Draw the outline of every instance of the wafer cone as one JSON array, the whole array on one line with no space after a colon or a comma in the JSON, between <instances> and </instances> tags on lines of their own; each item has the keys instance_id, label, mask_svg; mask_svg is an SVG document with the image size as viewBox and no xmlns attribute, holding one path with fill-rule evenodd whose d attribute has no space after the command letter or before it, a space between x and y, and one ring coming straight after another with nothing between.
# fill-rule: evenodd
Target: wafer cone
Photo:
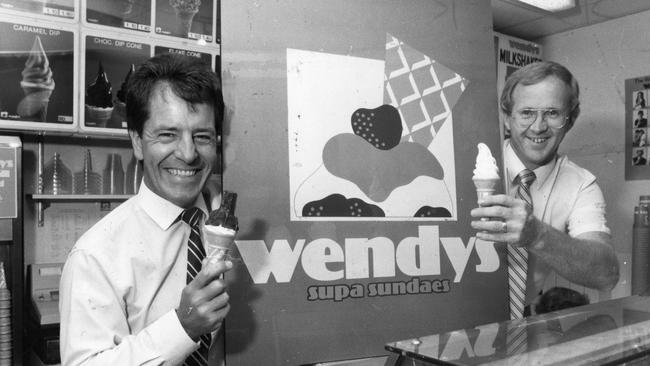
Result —
<instances>
[{"instance_id":1,"label":"wafer cone","mask_svg":"<svg viewBox=\"0 0 650 366\"><path fill-rule=\"evenodd\" d=\"M46 120L47 113L50 97L53 91L53 88L44 88L34 86L36 87L23 87L23 89L25 96L19 103L17 107L17 111L20 116L31 121L40 122L45 122Z\"/></svg>"},{"instance_id":2,"label":"wafer cone","mask_svg":"<svg viewBox=\"0 0 650 366\"><path fill-rule=\"evenodd\" d=\"M496 188L499 183L500 179L499 178L491 179L482 179L472 178L475 185L477 194L477 201L481 201L485 197L492 195L496 192Z\"/></svg>"}]
</instances>

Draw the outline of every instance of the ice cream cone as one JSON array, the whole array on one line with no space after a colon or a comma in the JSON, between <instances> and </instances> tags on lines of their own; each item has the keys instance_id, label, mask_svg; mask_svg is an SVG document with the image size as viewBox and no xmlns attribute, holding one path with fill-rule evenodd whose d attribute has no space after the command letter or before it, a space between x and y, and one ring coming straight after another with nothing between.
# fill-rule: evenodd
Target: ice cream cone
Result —
<instances>
[{"instance_id":1,"label":"ice cream cone","mask_svg":"<svg viewBox=\"0 0 650 366\"><path fill-rule=\"evenodd\" d=\"M126 104L116 99L113 101L114 107L110 119L106 127L113 128L124 128L123 124L126 120Z\"/></svg>"},{"instance_id":2,"label":"ice cream cone","mask_svg":"<svg viewBox=\"0 0 650 366\"><path fill-rule=\"evenodd\" d=\"M472 178L475 185L477 194L477 200L480 201L484 198L491 195L495 193L500 180L499 178L491 179L482 179Z\"/></svg>"},{"instance_id":3,"label":"ice cream cone","mask_svg":"<svg viewBox=\"0 0 650 366\"><path fill-rule=\"evenodd\" d=\"M53 89L38 87L23 87L23 89L25 96L19 103L17 107L17 113L23 118L30 121L41 122L46 122L47 113L50 97L53 91Z\"/></svg>"},{"instance_id":4,"label":"ice cream cone","mask_svg":"<svg viewBox=\"0 0 650 366\"><path fill-rule=\"evenodd\" d=\"M185 10L175 7L174 9L178 21L177 24L176 32L174 35L187 38L190 31L194 16L198 13L198 9L192 10Z\"/></svg>"},{"instance_id":5,"label":"ice cream cone","mask_svg":"<svg viewBox=\"0 0 650 366\"><path fill-rule=\"evenodd\" d=\"M213 258L220 260L226 258L232 248L236 234L236 230L227 228L222 226L204 225L203 232L204 240L206 247L206 257L210 259Z\"/></svg>"},{"instance_id":6,"label":"ice cream cone","mask_svg":"<svg viewBox=\"0 0 650 366\"><path fill-rule=\"evenodd\" d=\"M86 104L85 107L85 125L93 127L106 127L107 122L110 118L113 111L114 107L105 107L107 108L91 106Z\"/></svg>"}]
</instances>

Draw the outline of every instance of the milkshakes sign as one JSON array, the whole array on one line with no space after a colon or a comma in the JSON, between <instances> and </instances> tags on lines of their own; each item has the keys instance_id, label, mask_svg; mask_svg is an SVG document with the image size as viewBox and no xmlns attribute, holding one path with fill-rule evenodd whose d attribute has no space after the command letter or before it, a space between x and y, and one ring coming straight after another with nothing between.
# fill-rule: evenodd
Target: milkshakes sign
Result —
<instances>
[{"instance_id":1,"label":"milkshakes sign","mask_svg":"<svg viewBox=\"0 0 650 366\"><path fill-rule=\"evenodd\" d=\"M477 239L470 227L469 211L476 206L476 194L471 178L478 142L486 142L498 151L499 133L496 113L480 123L463 118L461 103L464 93L472 91L472 80L393 34L386 34L382 58L368 58L291 48L286 48L287 129L272 128L272 123L259 124L263 134L246 125L232 125L233 132L225 140L227 144L241 144L248 160L229 164L226 150L225 188L240 191L240 231L236 243L239 260L230 275L231 308L226 327L227 365L269 364L296 365L383 355L388 342L504 320L507 315L507 282L503 266L503 246ZM289 165L285 176L274 143L261 155L251 148L255 132L269 141L284 141ZM494 108L493 95L487 94L484 104ZM257 94L267 89L255 85Z\"/></svg>"}]
</instances>

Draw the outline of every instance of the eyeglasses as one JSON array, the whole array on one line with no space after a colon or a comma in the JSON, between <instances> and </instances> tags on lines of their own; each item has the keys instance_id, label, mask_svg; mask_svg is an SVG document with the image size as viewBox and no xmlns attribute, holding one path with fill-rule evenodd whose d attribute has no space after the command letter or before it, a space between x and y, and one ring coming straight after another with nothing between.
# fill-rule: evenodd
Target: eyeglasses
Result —
<instances>
[{"instance_id":1,"label":"eyeglasses","mask_svg":"<svg viewBox=\"0 0 650 366\"><path fill-rule=\"evenodd\" d=\"M529 108L525 108L514 113L517 121L521 126L527 128L540 118L540 112L542 115L542 121L545 121L549 127L556 129L560 129L565 126L569 118L563 111L553 108L543 108L537 109Z\"/></svg>"}]
</instances>

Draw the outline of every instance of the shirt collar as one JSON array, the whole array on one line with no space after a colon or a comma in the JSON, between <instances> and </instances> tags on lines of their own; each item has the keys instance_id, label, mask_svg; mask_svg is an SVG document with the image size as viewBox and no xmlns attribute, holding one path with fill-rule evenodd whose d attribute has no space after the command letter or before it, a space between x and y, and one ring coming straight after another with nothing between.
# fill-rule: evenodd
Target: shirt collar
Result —
<instances>
[{"instance_id":1,"label":"shirt collar","mask_svg":"<svg viewBox=\"0 0 650 366\"><path fill-rule=\"evenodd\" d=\"M513 149L508 138L504 143L504 158L507 174L507 181L511 186L517 176L525 167ZM557 155L547 164L539 167L533 170L535 174L536 178L533 184L542 185L551 175L557 161Z\"/></svg>"},{"instance_id":2,"label":"shirt collar","mask_svg":"<svg viewBox=\"0 0 650 366\"><path fill-rule=\"evenodd\" d=\"M144 210L161 229L166 230L175 222L184 209L178 206L158 195L149 189L143 180L141 184L137 195ZM204 214L206 218L208 214L207 207L202 195L199 195L196 200L193 206L198 207Z\"/></svg>"}]
</instances>

